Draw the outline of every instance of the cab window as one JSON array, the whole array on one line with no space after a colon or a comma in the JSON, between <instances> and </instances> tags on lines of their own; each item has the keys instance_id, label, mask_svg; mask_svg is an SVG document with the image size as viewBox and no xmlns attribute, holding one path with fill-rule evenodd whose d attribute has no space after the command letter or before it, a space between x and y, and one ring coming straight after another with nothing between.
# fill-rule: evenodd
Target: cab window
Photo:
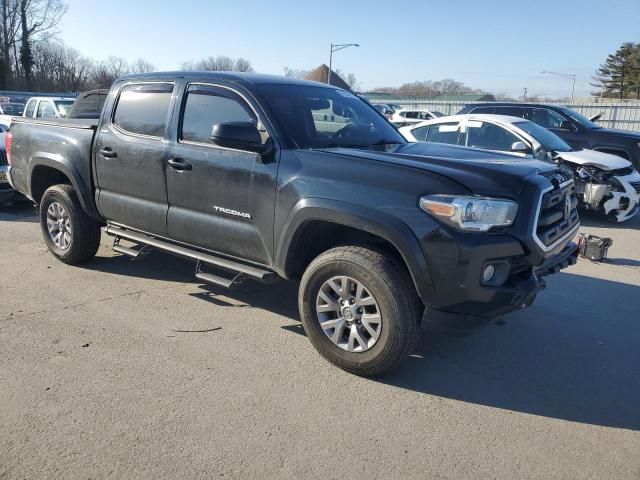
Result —
<instances>
[{"instance_id":1,"label":"cab window","mask_svg":"<svg viewBox=\"0 0 640 480\"><path fill-rule=\"evenodd\" d=\"M422 126L424 127L419 127L412 130L411 131L411 132L417 141L426 141L427 133L429 129L429 126Z\"/></svg>"},{"instance_id":2,"label":"cab window","mask_svg":"<svg viewBox=\"0 0 640 480\"><path fill-rule=\"evenodd\" d=\"M25 110L25 116L30 118L34 116L35 109L37 100L33 99L28 102L26 107Z\"/></svg>"},{"instance_id":3,"label":"cab window","mask_svg":"<svg viewBox=\"0 0 640 480\"><path fill-rule=\"evenodd\" d=\"M566 119L561 115L551 110L546 109L542 108L532 108L530 112L530 120L545 128L555 129L559 129L563 128L562 124Z\"/></svg>"},{"instance_id":4,"label":"cab window","mask_svg":"<svg viewBox=\"0 0 640 480\"><path fill-rule=\"evenodd\" d=\"M124 86L121 90L113 117L112 123L126 132L155 137L163 137L167 120L168 112L173 89L173 85L169 83L161 83L157 84L133 84Z\"/></svg>"},{"instance_id":5,"label":"cab window","mask_svg":"<svg viewBox=\"0 0 640 480\"><path fill-rule=\"evenodd\" d=\"M501 107L496 107L495 113L499 115L511 116L515 117L524 118L525 114L525 110L523 107L507 106L503 106Z\"/></svg>"},{"instance_id":6,"label":"cab window","mask_svg":"<svg viewBox=\"0 0 640 480\"><path fill-rule=\"evenodd\" d=\"M47 119L56 117L56 111L53 105L50 101L40 101L37 110L36 118L40 118Z\"/></svg>"},{"instance_id":7,"label":"cab window","mask_svg":"<svg viewBox=\"0 0 640 480\"><path fill-rule=\"evenodd\" d=\"M181 130L181 140L200 143L211 143L212 128L215 124L231 122L250 123L257 124L257 120L252 110L238 95L233 92L211 86L193 85L188 88L187 95L184 105Z\"/></svg>"},{"instance_id":8,"label":"cab window","mask_svg":"<svg viewBox=\"0 0 640 480\"><path fill-rule=\"evenodd\" d=\"M491 150L504 151L511 151L513 143L522 141L517 136L501 127L487 122L476 122L467 124L466 142L466 146L471 147Z\"/></svg>"},{"instance_id":9,"label":"cab window","mask_svg":"<svg viewBox=\"0 0 640 480\"><path fill-rule=\"evenodd\" d=\"M460 133L459 130L459 122L450 122L441 124L428 126L429 128L426 137L427 142L450 144L457 145L458 143Z\"/></svg>"},{"instance_id":10,"label":"cab window","mask_svg":"<svg viewBox=\"0 0 640 480\"><path fill-rule=\"evenodd\" d=\"M332 135L348 125L353 123L355 114L350 107L334 99L329 99L325 101L319 101L311 104L311 111L316 133L320 135Z\"/></svg>"}]
</instances>

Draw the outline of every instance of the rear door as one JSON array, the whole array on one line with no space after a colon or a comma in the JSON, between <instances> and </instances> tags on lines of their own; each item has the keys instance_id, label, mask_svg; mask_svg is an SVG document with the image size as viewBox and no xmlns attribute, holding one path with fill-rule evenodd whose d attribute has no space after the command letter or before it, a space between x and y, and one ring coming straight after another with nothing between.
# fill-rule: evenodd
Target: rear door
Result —
<instances>
[{"instance_id":1,"label":"rear door","mask_svg":"<svg viewBox=\"0 0 640 480\"><path fill-rule=\"evenodd\" d=\"M179 121L171 144L167 170L168 203L168 234L170 238L213 251L263 264L270 265L273 248L273 229L277 164L275 160L265 160L253 152L220 147L210 142L213 124L229 122L249 122L262 125L256 110L240 92L226 86L200 83L186 84L182 104L176 107L176 116Z\"/></svg>"},{"instance_id":2,"label":"rear door","mask_svg":"<svg viewBox=\"0 0 640 480\"><path fill-rule=\"evenodd\" d=\"M102 121L94 147L96 186L96 203L101 214L109 221L153 234L166 235L166 217L168 208L165 169L167 143L164 137L168 121L174 84L170 82L135 82L123 85L115 98L106 105Z\"/></svg>"}]
</instances>

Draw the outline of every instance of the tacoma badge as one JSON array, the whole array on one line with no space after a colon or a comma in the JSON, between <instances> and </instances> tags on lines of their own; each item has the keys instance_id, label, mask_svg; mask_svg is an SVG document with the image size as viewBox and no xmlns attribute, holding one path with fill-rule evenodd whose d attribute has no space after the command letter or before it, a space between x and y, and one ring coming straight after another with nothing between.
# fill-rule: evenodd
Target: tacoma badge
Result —
<instances>
[{"instance_id":1,"label":"tacoma badge","mask_svg":"<svg viewBox=\"0 0 640 480\"><path fill-rule=\"evenodd\" d=\"M229 209L217 206L213 207L216 212L239 217L243 218L250 219L252 218L251 214L244 212L240 212L236 210Z\"/></svg>"}]
</instances>

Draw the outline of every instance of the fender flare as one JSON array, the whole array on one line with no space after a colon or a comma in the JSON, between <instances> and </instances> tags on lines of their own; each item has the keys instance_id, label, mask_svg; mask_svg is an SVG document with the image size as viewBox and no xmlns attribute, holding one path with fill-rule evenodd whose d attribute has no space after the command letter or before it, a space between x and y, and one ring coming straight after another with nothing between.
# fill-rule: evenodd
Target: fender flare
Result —
<instances>
[{"instance_id":1,"label":"fender flare","mask_svg":"<svg viewBox=\"0 0 640 480\"><path fill-rule=\"evenodd\" d=\"M29 196L33 199L33 173L39 167L48 167L58 171L66 176L70 181L72 186L77 194L82 207L87 214L97 219L102 219L95 207L90 187L84 182L80 173L76 167L67 159L57 154L42 152L36 152L29 163L29 186Z\"/></svg>"},{"instance_id":2,"label":"fender flare","mask_svg":"<svg viewBox=\"0 0 640 480\"><path fill-rule=\"evenodd\" d=\"M275 266L284 276L288 277L287 267L290 262L290 249L297 235L308 222L315 221L324 221L357 229L377 236L385 240L395 247L402 257L409 271L419 296L425 301L433 295L433 288L428 266L419 241L409 226L396 217L382 211L360 205L334 200L315 198L307 198L299 201L295 204L282 227L281 234L276 245Z\"/></svg>"}]
</instances>

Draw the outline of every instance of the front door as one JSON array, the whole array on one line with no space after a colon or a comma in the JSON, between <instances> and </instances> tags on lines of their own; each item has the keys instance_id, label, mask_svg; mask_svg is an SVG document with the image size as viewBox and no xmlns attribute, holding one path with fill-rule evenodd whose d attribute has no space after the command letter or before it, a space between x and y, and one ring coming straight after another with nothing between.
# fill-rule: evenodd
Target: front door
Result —
<instances>
[{"instance_id":1,"label":"front door","mask_svg":"<svg viewBox=\"0 0 640 480\"><path fill-rule=\"evenodd\" d=\"M185 97L180 108L180 119L176 138L172 141L167 166L167 183L169 210L167 220L169 237L202 248L267 265L271 264L273 248L273 229L277 163L263 159L256 153L220 147L211 142L213 124L229 122L250 122L258 124L259 119L255 111L239 93L226 87L203 84L191 84L186 87Z\"/></svg>"},{"instance_id":2,"label":"front door","mask_svg":"<svg viewBox=\"0 0 640 480\"><path fill-rule=\"evenodd\" d=\"M166 218L168 206L165 176L165 165L167 150L167 143L164 138L174 85L170 83L136 83L126 85L120 90L118 98L104 107L113 113L102 122L94 147L95 167L97 181L96 200L100 213L109 221L157 235L166 235Z\"/></svg>"}]
</instances>

